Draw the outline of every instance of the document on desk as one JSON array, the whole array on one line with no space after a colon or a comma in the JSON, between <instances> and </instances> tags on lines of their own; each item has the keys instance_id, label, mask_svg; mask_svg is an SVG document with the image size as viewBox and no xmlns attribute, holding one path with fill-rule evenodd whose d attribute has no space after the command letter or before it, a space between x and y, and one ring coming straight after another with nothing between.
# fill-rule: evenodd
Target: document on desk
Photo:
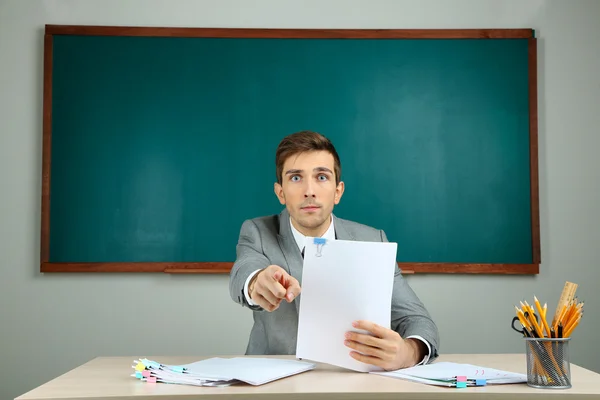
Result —
<instances>
[{"instance_id":1,"label":"document on desk","mask_svg":"<svg viewBox=\"0 0 600 400\"><path fill-rule=\"evenodd\" d=\"M409 368L386 372L373 372L374 374L434 385L455 387L480 386L490 384L527 383L527 374L515 373L476 365L447 362L437 362L432 364L416 366Z\"/></svg>"},{"instance_id":2,"label":"document on desk","mask_svg":"<svg viewBox=\"0 0 600 400\"><path fill-rule=\"evenodd\" d=\"M170 365L147 359L134 360L134 367L135 371L132 376L149 383L161 383L182 384L198 386L226 386L243 382L253 385L260 385L311 370L315 368L315 364L301 361L270 358L250 357L221 358L215 357L188 364L180 365Z\"/></svg>"},{"instance_id":3,"label":"document on desk","mask_svg":"<svg viewBox=\"0 0 600 400\"><path fill-rule=\"evenodd\" d=\"M362 372L378 371L382 369L359 361L350 356L351 349L344 345L345 332L358 330L352 326L352 322L358 320L367 320L390 329L392 294L396 261L397 244L386 242L370 242L335 240L327 240L323 238L307 238L306 242L302 278L302 291L300 296L299 317L296 357L330 364Z\"/></svg>"}]
</instances>

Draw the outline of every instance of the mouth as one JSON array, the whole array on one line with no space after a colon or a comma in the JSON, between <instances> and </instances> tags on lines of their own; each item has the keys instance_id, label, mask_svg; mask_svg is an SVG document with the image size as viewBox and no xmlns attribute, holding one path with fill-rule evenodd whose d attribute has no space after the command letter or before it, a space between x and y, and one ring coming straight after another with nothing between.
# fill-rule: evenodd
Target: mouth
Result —
<instances>
[{"instance_id":1,"label":"mouth","mask_svg":"<svg viewBox=\"0 0 600 400\"><path fill-rule=\"evenodd\" d=\"M321 207L311 205L310 206L302 207L301 209L304 211L308 212L312 212L316 211Z\"/></svg>"}]
</instances>

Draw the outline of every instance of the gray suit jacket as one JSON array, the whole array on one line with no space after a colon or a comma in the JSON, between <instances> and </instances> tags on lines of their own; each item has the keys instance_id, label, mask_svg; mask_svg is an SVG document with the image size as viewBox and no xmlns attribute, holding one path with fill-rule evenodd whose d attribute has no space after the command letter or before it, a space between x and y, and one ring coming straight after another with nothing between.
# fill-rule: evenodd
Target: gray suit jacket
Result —
<instances>
[{"instance_id":1,"label":"gray suit jacket","mask_svg":"<svg viewBox=\"0 0 600 400\"><path fill-rule=\"evenodd\" d=\"M251 331L246 354L251 355L294 355L296 351L299 303L302 296L297 297L291 304L283 300L278 309L273 312L268 312L257 306L250 306L246 300L243 291L246 279L254 271L273 264L282 267L302 285L302 270L303 260L299 249L292 234L288 212L285 208L280 214L247 220L242 225L237 246L237 257L230 274L230 293L233 300L243 306L251 308L254 312L254 324ZM391 328L403 337L418 335L425 339L431 346L431 361L438 356L439 338L437 327L422 303L404 279L396 265L392 299L391 316ZM385 232L360 224L338 218L334 215L334 225L337 240L348 240L387 242Z\"/></svg>"}]
</instances>

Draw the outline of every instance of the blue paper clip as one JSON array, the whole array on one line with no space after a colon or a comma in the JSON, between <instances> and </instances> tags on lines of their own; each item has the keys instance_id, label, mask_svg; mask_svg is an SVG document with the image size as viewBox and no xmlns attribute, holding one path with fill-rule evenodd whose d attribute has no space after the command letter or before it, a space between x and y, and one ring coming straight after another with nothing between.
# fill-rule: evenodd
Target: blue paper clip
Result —
<instances>
[{"instance_id":1,"label":"blue paper clip","mask_svg":"<svg viewBox=\"0 0 600 400\"><path fill-rule=\"evenodd\" d=\"M314 238L314 239L313 243L317 245L317 251L316 255L317 257L321 257L322 256L321 252L323 247L326 243L326 239L324 238Z\"/></svg>"}]
</instances>

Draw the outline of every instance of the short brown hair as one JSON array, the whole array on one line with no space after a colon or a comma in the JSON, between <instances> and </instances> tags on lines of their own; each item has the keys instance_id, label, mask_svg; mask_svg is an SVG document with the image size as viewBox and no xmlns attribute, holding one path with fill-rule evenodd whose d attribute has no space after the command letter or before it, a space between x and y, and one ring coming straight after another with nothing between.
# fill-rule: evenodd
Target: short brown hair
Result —
<instances>
[{"instance_id":1,"label":"short brown hair","mask_svg":"<svg viewBox=\"0 0 600 400\"><path fill-rule=\"evenodd\" d=\"M286 160L291 156L301 153L311 151L326 151L333 155L334 161L334 169L336 185L340 183L341 179L341 163L337 152L331 141L320 133L304 130L287 136L280 142L276 152L276 168L277 182L282 185L283 175L283 166Z\"/></svg>"}]
</instances>

